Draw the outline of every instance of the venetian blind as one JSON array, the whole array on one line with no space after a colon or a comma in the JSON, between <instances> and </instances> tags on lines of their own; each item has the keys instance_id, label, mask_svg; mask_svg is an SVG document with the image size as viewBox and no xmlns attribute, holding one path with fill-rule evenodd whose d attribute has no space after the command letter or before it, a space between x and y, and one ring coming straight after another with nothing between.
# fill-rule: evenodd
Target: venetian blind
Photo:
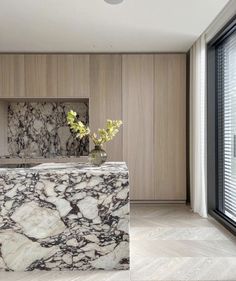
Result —
<instances>
[{"instance_id":1,"label":"venetian blind","mask_svg":"<svg viewBox=\"0 0 236 281\"><path fill-rule=\"evenodd\" d=\"M218 104L218 158L218 206L219 210L236 222L236 32L232 32L229 36L219 43L216 49L217 88Z\"/></svg>"}]
</instances>

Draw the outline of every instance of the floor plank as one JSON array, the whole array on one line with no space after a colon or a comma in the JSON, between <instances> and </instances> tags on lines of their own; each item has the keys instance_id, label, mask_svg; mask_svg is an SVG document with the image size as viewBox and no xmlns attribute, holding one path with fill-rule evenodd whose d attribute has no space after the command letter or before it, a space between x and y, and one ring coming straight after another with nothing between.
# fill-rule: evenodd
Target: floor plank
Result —
<instances>
[{"instance_id":1,"label":"floor plank","mask_svg":"<svg viewBox=\"0 0 236 281\"><path fill-rule=\"evenodd\" d=\"M214 220L212 218L204 219L193 213L188 206L178 205L174 205L144 206L134 205L131 210L131 281L137 281L150 280L157 281L161 280L168 281L192 280L205 281L236 280L236 241L234 236L226 230Z\"/></svg>"}]
</instances>

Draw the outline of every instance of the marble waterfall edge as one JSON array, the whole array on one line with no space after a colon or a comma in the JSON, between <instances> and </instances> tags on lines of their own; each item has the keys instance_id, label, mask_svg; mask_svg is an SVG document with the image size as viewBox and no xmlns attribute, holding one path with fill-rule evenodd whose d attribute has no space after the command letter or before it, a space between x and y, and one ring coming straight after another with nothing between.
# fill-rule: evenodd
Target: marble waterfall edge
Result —
<instances>
[{"instance_id":1,"label":"marble waterfall edge","mask_svg":"<svg viewBox=\"0 0 236 281\"><path fill-rule=\"evenodd\" d=\"M87 164L77 164L73 163L61 164L43 164L33 168L5 169L0 169L0 270L9 271L54 270L86 270L101 269L105 270L118 269L124 270L129 268L129 185L128 172L125 163L107 163L101 167L93 167Z\"/></svg>"}]
</instances>

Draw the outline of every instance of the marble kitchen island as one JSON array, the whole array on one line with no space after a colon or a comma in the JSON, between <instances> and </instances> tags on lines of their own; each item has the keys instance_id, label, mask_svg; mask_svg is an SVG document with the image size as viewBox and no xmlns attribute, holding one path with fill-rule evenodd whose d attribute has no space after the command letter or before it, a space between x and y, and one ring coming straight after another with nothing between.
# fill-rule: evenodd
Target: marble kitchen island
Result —
<instances>
[{"instance_id":1,"label":"marble kitchen island","mask_svg":"<svg viewBox=\"0 0 236 281\"><path fill-rule=\"evenodd\" d=\"M117 269L129 269L129 183L127 165L122 162L109 162L100 167L96 167L81 163L51 163L43 164L30 168L0 168L0 270L11 271L54 270L85 270L102 269L106 270Z\"/></svg>"}]
</instances>

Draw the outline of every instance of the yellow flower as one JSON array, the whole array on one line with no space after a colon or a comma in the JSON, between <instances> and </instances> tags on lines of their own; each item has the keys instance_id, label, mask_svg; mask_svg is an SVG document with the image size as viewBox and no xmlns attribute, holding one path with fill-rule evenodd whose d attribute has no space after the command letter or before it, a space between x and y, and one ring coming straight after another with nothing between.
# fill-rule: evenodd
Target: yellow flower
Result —
<instances>
[{"instance_id":1,"label":"yellow flower","mask_svg":"<svg viewBox=\"0 0 236 281\"><path fill-rule=\"evenodd\" d=\"M123 124L121 120L113 120L107 119L106 128L104 129L98 129L98 134L95 133L91 134L89 127L85 126L81 121L77 121L77 113L71 110L67 113L67 122L70 127L72 131L76 133L76 137L82 138L85 136L89 135L90 139L91 138L95 145L101 145L107 142L112 140L119 131L119 127Z\"/></svg>"},{"instance_id":2,"label":"yellow flower","mask_svg":"<svg viewBox=\"0 0 236 281\"><path fill-rule=\"evenodd\" d=\"M79 137L80 139L90 134L90 130L88 126L87 128L81 121L76 121L77 113L71 110L67 114L67 120L68 124L72 130L72 131L76 133L76 137Z\"/></svg>"}]
</instances>

